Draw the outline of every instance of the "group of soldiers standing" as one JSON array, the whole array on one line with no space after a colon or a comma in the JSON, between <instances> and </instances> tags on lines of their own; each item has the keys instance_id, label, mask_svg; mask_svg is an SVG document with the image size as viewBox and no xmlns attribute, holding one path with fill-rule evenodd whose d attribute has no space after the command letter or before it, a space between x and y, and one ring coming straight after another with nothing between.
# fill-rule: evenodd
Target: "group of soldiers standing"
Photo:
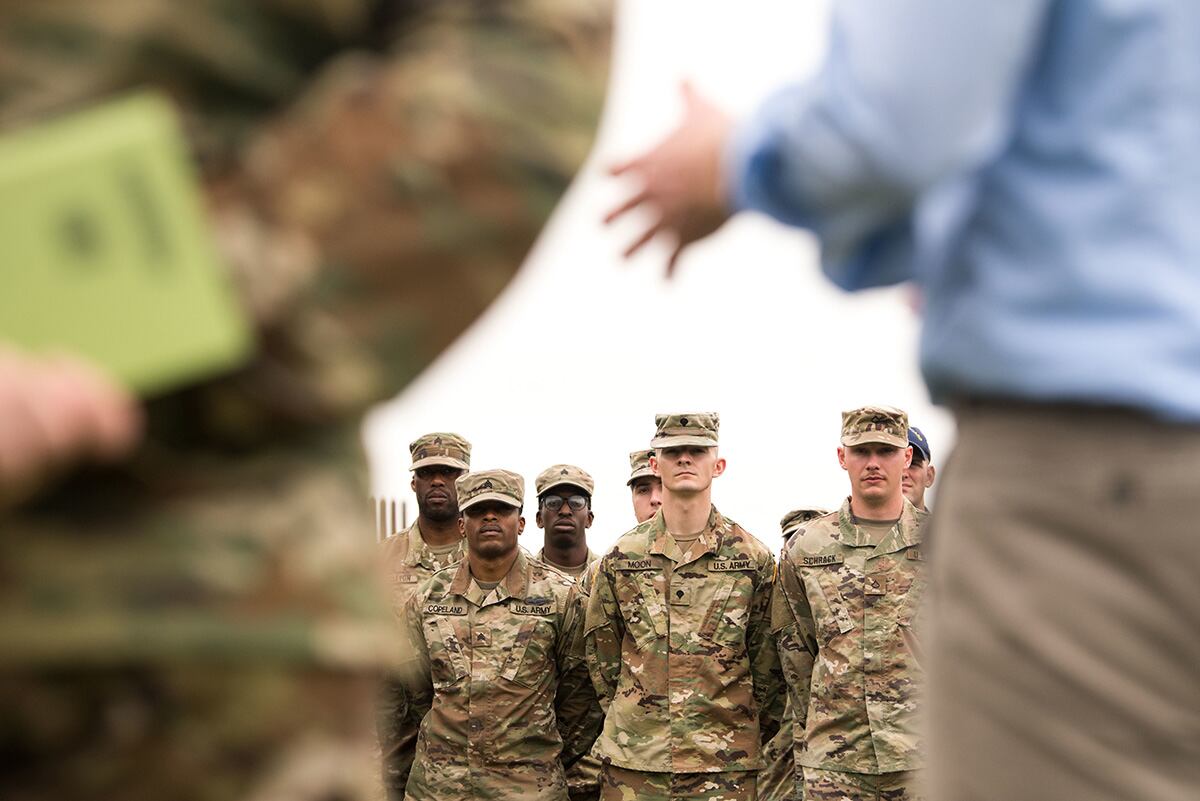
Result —
<instances>
[{"instance_id":1,"label":"group of soldiers standing","mask_svg":"<svg viewBox=\"0 0 1200 801\"><path fill-rule=\"evenodd\" d=\"M385 683L378 715L385 784L391 799L622 799L889 799L919 799L918 689L922 672L918 612L925 584L924 494L935 478L928 441L898 408L869 406L843 413L838 460L850 479L850 494L838 510L796 508L781 519L784 547L777 562L767 547L711 504L712 481L724 472L715 413L659 414L650 448L631 453L630 492L637 523L601 557L587 548L594 480L577 465L554 464L536 477L536 523L544 532L544 546L534 557L517 545L524 528L524 478L509 470L470 470L470 443L455 433L428 433L410 445L418 517L412 526L384 541L382 559L405 646L401 667Z\"/></svg>"}]
</instances>

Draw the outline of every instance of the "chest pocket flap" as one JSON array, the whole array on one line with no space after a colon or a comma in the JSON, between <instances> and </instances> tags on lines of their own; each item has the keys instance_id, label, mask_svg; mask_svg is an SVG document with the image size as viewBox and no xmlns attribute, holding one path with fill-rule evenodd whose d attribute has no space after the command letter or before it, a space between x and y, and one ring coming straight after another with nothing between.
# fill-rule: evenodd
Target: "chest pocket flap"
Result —
<instances>
[{"instance_id":1,"label":"chest pocket flap","mask_svg":"<svg viewBox=\"0 0 1200 801\"><path fill-rule=\"evenodd\" d=\"M443 687L456 683L470 673L470 667L466 644L460 636L453 622L445 616L436 616L431 619L434 636L430 645L430 666L434 687Z\"/></svg>"},{"instance_id":2,"label":"chest pocket flap","mask_svg":"<svg viewBox=\"0 0 1200 801\"><path fill-rule=\"evenodd\" d=\"M500 668L499 677L534 689L546 676L548 672L554 674L554 665L551 657L555 635L554 623L548 618L544 617L529 616L522 623L515 636L513 644Z\"/></svg>"},{"instance_id":3,"label":"chest pocket flap","mask_svg":"<svg viewBox=\"0 0 1200 801\"><path fill-rule=\"evenodd\" d=\"M638 560L639 569L630 569L618 563L615 586L618 604L628 633L634 640L639 650L661 636L666 636L659 628L665 622L666 610L655 583L656 578L662 574L656 565L649 568L640 567L642 560Z\"/></svg>"}]
</instances>

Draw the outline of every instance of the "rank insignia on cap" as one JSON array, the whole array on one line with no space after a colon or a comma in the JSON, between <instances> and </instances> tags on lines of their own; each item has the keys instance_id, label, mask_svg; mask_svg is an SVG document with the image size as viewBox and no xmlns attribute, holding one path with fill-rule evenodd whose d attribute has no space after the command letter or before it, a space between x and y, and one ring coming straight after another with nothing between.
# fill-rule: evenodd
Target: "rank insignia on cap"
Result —
<instances>
[{"instance_id":1,"label":"rank insignia on cap","mask_svg":"<svg viewBox=\"0 0 1200 801\"><path fill-rule=\"evenodd\" d=\"M560 475L563 476L569 475L569 471L567 469L563 469L560 471Z\"/></svg>"},{"instance_id":2,"label":"rank insignia on cap","mask_svg":"<svg viewBox=\"0 0 1200 801\"><path fill-rule=\"evenodd\" d=\"M681 417L680 420L680 424L683 426L687 426L689 423L689 419L686 417Z\"/></svg>"},{"instance_id":3,"label":"rank insignia on cap","mask_svg":"<svg viewBox=\"0 0 1200 801\"><path fill-rule=\"evenodd\" d=\"M489 478L484 483L480 485L480 489L493 489L493 485Z\"/></svg>"}]
</instances>

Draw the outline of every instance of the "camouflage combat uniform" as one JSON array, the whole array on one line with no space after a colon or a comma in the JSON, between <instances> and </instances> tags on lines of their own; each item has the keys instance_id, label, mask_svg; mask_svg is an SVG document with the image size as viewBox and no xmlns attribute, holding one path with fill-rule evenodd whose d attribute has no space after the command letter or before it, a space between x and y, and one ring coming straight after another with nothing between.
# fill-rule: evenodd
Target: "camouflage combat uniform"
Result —
<instances>
[{"instance_id":1,"label":"camouflage combat uniform","mask_svg":"<svg viewBox=\"0 0 1200 801\"><path fill-rule=\"evenodd\" d=\"M795 763L794 744L794 716L790 694L785 699L784 710L779 730L764 747L763 754L764 767L760 771L758 777L758 801L801 801L803 793L799 772ZM792 535L810 520L828 513L824 509L795 509L787 513L780 522L785 548Z\"/></svg>"},{"instance_id":2,"label":"camouflage combat uniform","mask_svg":"<svg viewBox=\"0 0 1200 801\"><path fill-rule=\"evenodd\" d=\"M565 771L571 801L596 801L599 797L600 762L590 755L586 755ZM552 488L565 485L580 488L591 498L594 488L594 479L585 471L573 465L556 464L541 472L535 480L535 487L539 497ZM584 594L588 593L590 585L588 575L592 566L600 559L589 547L584 564L576 569L570 569L545 561L544 548L539 550L535 558L571 576L580 583Z\"/></svg>"},{"instance_id":3,"label":"camouflage combat uniform","mask_svg":"<svg viewBox=\"0 0 1200 801\"><path fill-rule=\"evenodd\" d=\"M918 689L923 675L913 625L925 584L925 559L921 547L921 527L926 516L905 500L902 516L890 534L874 547L852 517L848 500L839 511L811 521L791 538L780 562L772 620L795 714L796 763L803 767L807 799L884 798L897 800L915 798L910 773L922 765L917 725Z\"/></svg>"},{"instance_id":4,"label":"camouflage combat uniform","mask_svg":"<svg viewBox=\"0 0 1200 801\"><path fill-rule=\"evenodd\" d=\"M203 179L218 245L259 334L257 356L241 370L149 402L146 445L121 468L89 471L0 520L0 731L6 798L230 799L283 790L272 774L288 770L303 782L285 798L359 798L358 789L321 778L353 767L345 752L371 753L370 709L357 700L388 650L372 633L391 616L373 575L359 426L361 411L399 390L481 311L513 274L588 150L604 94L610 20L606 0L408 3L373 0L292 0L281 2L134 0L4 2L0 15L0 131L13 130L143 85L162 90L179 109Z\"/></svg>"},{"instance_id":5,"label":"camouflage combat uniform","mask_svg":"<svg viewBox=\"0 0 1200 801\"><path fill-rule=\"evenodd\" d=\"M412 800L498 799L563 801L568 797L563 768L589 750L600 724L601 712L584 663L581 596L574 580L520 551L508 574L494 590L485 592L473 581L467 561L438 572L408 602L406 624L417 664L405 672L411 703L425 713L418 736L417 753L406 791Z\"/></svg>"},{"instance_id":6,"label":"camouflage combat uniform","mask_svg":"<svg viewBox=\"0 0 1200 801\"><path fill-rule=\"evenodd\" d=\"M667 530L661 513L622 536L595 569L586 625L589 666L606 712L604 728L593 752L606 764L631 772L673 774L644 780L668 782L677 791L727 790L726 781L743 782L762 766L759 744L777 731L782 702L777 658L770 637L768 617L774 562L766 547L713 508L706 528L685 554Z\"/></svg>"},{"instance_id":7,"label":"camouflage combat uniform","mask_svg":"<svg viewBox=\"0 0 1200 801\"><path fill-rule=\"evenodd\" d=\"M588 548L586 560L583 566L579 570L578 575L573 575L571 577L581 581L584 579L588 571L601 557ZM543 562L556 569L569 575L572 575L560 566L544 560L544 548L538 551L534 558L539 561Z\"/></svg>"},{"instance_id":8,"label":"camouflage combat uniform","mask_svg":"<svg viewBox=\"0 0 1200 801\"><path fill-rule=\"evenodd\" d=\"M422 536L418 518L409 528L386 539L381 545L380 562L396 619L402 622L406 603L419 587L437 571L458 563L466 554L465 540L460 539L452 550L436 554ZM407 724L408 704L402 686L392 677L382 683L377 718L385 789L391 801L402 799L415 752L415 727ZM412 461L410 470L437 465L463 470L470 469L470 443L459 435L447 432L436 432L420 436L409 445Z\"/></svg>"}]
</instances>

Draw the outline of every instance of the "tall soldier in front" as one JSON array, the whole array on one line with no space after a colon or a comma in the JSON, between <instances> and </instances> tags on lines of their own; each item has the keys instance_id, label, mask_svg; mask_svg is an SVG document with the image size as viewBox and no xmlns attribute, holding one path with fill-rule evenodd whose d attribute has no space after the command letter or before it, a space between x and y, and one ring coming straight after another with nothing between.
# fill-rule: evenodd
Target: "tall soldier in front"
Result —
<instances>
[{"instance_id":1,"label":"tall soldier in front","mask_svg":"<svg viewBox=\"0 0 1200 801\"><path fill-rule=\"evenodd\" d=\"M654 517L626 533L600 562L591 587L586 626L589 667L606 712L604 727L593 753L602 759L601 799L754 799L762 745L777 731L782 709L781 674L768 623L774 561L767 547L717 511L711 502L711 481L725 470L717 449L717 414L658 415L652 466L663 482L663 504Z\"/></svg>"},{"instance_id":2,"label":"tall soldier in front","mask_svg":"<svg viewBox=\"0 0 1200 801\"><path fill-rule=\"evenodd\" d=\"M792 537L782 555L771 619L794 709L796 764L802 768L805 801L907 801L920 798L914 786L922 759L917 731L918 687L923 677L914 620L925 583L925 564L920 531L926 516L902 495L902 474L911 459L906 413L894 408L868 406L843 413L839 461L849 474L851 494L839 511L811 521Z\"/></svg>"},{"instance_id":3,"label":"tall soldier in front","mask_svg":"<svg viewBox=\"0 0 1200 801\"><path fill-rule=\"evenodd\" d=\"M456 483L467 555L460 563L437 572L408 601L404 620L409 647L401 675L416 718L422 718L406 794L411 801L505 801L567 801L564 770L589 751L603 716L584 663L582 618L584 610L579 589L570 577L528 556L516 543L525 523L521 513L525 485L520 475L504 470L490 470L462 475Z\"/></svg>"}]
</instances>

